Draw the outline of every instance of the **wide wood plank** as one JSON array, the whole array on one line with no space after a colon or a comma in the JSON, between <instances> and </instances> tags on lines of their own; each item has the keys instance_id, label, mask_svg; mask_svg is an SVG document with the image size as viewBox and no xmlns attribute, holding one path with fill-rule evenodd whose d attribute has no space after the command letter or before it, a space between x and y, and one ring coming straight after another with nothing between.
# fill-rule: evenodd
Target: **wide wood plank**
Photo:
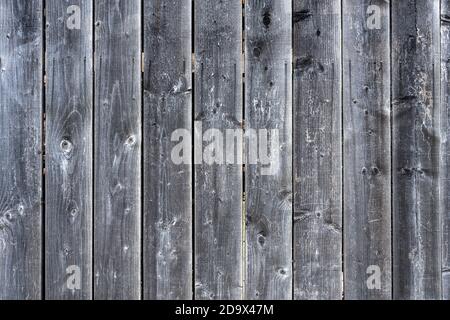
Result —
<instances>
[{"instance_id":1,"label":"wide wood plank","mask_svg":"<svg viewBox=\"0 0 450 320\"><path fill-rule=\"evenodd\" d=\"M440 72L440 14L439 1L419 0L392 1L392 69L393 159L392 167L393 181L393 281L394 299L439 299L441 295L441 249L439 195L439 162Z\"/></svg>"},{"instance_id":2,"label":"wide wood plank","mask_svg":"<svg viewBox=\"0 0 450 320\"><path fill-rule=\"evenodd\" d=\"M294 282L294 299L342 299L342 212L341 191L342 187L341 122L342 107L341 90L341 1L327 0L294 0L294 10L293 14L294 32L293 44L294 54L294 173L294 257L295 261Z\"/></svg>"},{"instance_id":3,"label":"wide wood plank","mask_svg":"<svg viewBox=\"0 0 450 320\"><path fill-rule=\"evenodd\" d=\"M89 0L66 1L56 0L47 0L46 5L46 76L47 80L46 91L46 196L46 226L45 233L46 299L91 299L92 295L92 163L92 139L93 69L93 2Z\"/></svg>"},{"instance_id":4,"label":"wide wood plank","mask_svg":"<svg viewBox=\"0 0 450 320\"><path fill-rule=\"evenodd\" d=\"M198 127L196 134L199 138L193 143L200 156L196 159L199 164L195 166L195 295L196 299L240 299L243 295L242 277L243 259L242 238L243 223L242 214L242 196L243 190L242 165L237 163L225 164L224 159L225 150L215 138L220 134L225 137L225 129L242 129L242 69L241 64L242 42L242 1L196 0L194 12L195 29L194 44L196 68L195 73L195 107L194 114ZM203 151L212 157L201 157ZM216 153L209 151L216 146ZM202 133L206 135L202 143ZM219 131L209 131L214 128Z\"/></svg>"},{"instance_id":5,"label":"wide wood plank","mask_svg":"<svg viewBox=\"0 0 450 320\"><path fill-rule=\"evenodd\" d=\"M141 294L141 137L141 1L131 0L100 0L95 2L95 168L94 255L94 298L99 299L139 299Z\"/></svg>"},{"instance_id":6,"label":"wide wood plank","mask_svg":"<svg viewBox=\"0 0 450 320\"><path fill-rule=\"evenodd\" d=\"M273 144L266 151L259 136L258 151L268 155L270 159L269 163L261 163L255 164L247 162L245 171L246 209L247 222L246 227L246 242L247 248L245 294L245 299L292 299L292 293L292 86L292 54L291 47L292 17L291 1L261 0L247 0L245 4L245 38L246 42L245 69L246 82L245 91L245 129L250 129L267 136ZM249 141L246 150L247 160L251 157ZM275 148L276 152L269 152Z\"/></svg>"},{"instance_id":7,"label":"wide wood plank","mask_svg":"<svg viewBox=\"0 0 450 320\"><path fill-rule=\"evenodd\" d=\"M442 237L442 297L446 300L450 300L450 192L450 101L450 8L450 0L442 0L441 3L441 104L441 137L441 162L440 187L442 218L441 216L443 234Z\"/></svg>"},{"instance_id":8,"label":"wide wood plank","mask_svg":"<svg viewBox=\"0 0 450 320\"><path fill-rule=\"evenodd\" d=\"M9 0L0 2L0 143L2 150L0 154L0 299L41 299L42 257L41 251L42 191L42 93L43 45L42 0Z\"/></svg>"},{"instance_id":9,"label":"wide wood plank","mask_svg":"<svg viewBox=\"0 0 450 320\"><path fill-rule=\"evenodd\" d=\"M382 0L343 0L343 80L344 182L344 299L391 299L391 190L390 101L390 57L389 2Z\"/></svg>"},{"instance_id":10,"label":"wide wood plank","mask_svg":"<svg viewBox=\"0 0 450 320\"><path fill-rule=\"evenodd\" d=\"M172 133L177 140L176 131L182 129L192 132L191 16L191 0L173 0L169 1L145 1L144 11L145 27L144 39L145 43L144 108L144 261L144 299L192 299L192 160L189 156L182 164L172 158L172 150L179 141L172 141ZM192 153L192 141L188 138L187 143L189 150L185 150L185 156Z\"/></svg>"}]
</instances>

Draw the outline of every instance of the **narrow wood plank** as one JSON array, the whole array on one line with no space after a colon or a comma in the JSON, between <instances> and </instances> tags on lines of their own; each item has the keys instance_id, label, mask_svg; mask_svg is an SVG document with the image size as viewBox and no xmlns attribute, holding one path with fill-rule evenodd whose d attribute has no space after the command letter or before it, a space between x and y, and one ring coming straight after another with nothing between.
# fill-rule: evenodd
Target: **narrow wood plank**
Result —
<instances>
[{"instance_id":1,"label":"narrow wood plank","mask_svg":"<svg viewBox=\"0 0 450 320\"><path fill-rule=\"evenodd\" d=\"M419 0L392 1L392 94L393 128L393 238L393 255L394 264L393 273L394 299L439 299L441 295L441 250L439 198L439 182L438 175L439 159L440 67L439 57L440 39L440 14L439 1Z\"/></svg>"},{"instance_id":2,"label":"narrow wood plank","mask_svg":"<svg viewBox=\"0 0 450 320\"><path fill-rule=\"evenodd\" d=\"M141 252L140 243L141 225L140 221L141 205L141 43L141 1L131 0L100 0L95 2L95 161L94 257L94 298L99 299L139 299L141 291Z\"/></svg>"},{"instance_id":3,"label":"narrow wood plank","mask_svg":"<svg viewBox=\"0 0 450 320\"><path fill-rule=\"evenodd\" d=\"M258 144L258 151L271 156L270 164L247 164L245 177L247 229L246 234L247 245L246 274L246 299L292 299L292 293L292 49L292 1L261 0L247 0L245 4L245 38L246 42L245 69L246 82L245 93L247 103L245 111L245 127L261 133L261 129L267 130L266 136L271 135L273 130L277 130L278 140L272 135L269 139L275 144L271 147L278 149L277 153L271 155L271 149L265 150L261 144L261 137ZM251 156L248 143L246 152L248 160Z\"/></svg>"},{"instance_id":4,"label":"narrow wood plank","mask_svg":"<svg viewBox=\"0 0 450 320\"><path fill-rule=\"evenodd\" d=\"M2 39L0 43L0 144L2 148L0 155L0 299L41 299L41 271L42 265L41 256L42 185L42 109L43 29L42 18L43 14L42 0L10 0L0 2L0 34Z\"/></svg>"},{"instance_id":5,"label":"narrow wood plank","mask_svg":"<svg viewBox=\"0 0 450 320\"><path fill-rule=\"evenodd\" d=\"M145 43L144 110L144 299L192 299L192 164L190 156L183 164L172 160L172 150L179 140L171 141L177 130L182 129L192 132L192 88L191 53L191 0L173 0L169 1L145 1L144 11L145 27L144 39ZM185 155L192 154L192 150L185 150ZM191 149L191 139L186 142Z\"/></svg>"},{"instance_id":6,"label":"narrow wood plank","mask_svg":"<svg viewBox=\"0 0 450 320\"><path fill-rule=\"evenodd\" d=\"M450 81L450 0L442 0L441 3L441 91L441 138L441 172L440 177L441 181L440 186L442 221L442 227L443 231L442 240L442 297L446 300L450 300L450 192L449 194L450 186L450 89L449 85Z\"/></svg>"},{"instance_id":7,"label":"narrow wood plank","mask_svg":"<svg viewBox=\"0 0 450 320\"><path fill-rule=\"evenodd\" d=\"M294 163L294 253L295 262L294 283L294 299L342 299L342 211L341 192L342 188L341 121L342 108L341 87L341 1L327 0L294 0L294 10L293 14L294 30Z\"/></svg>"},{"instance_id":8,"label":"narrow wood plank","mask_svg":"<svg viewBox=\"0 0 450 320\"><path fill-rule=\"evenodd\" d=\"M242 266L243 262L242 237L242 164L209 164L205 160L195 167L195 295L197 299L239 299L243 297L242 280ZM203 129L199 128L197 134L199 138L194 147L202 152L202 145L210 155L205 146L211 145L210 149L217 144L211 139L201 140L202 133L208 138L209 129L217 129L221 135L225 136L225 129L242 129L242 71L241 64L242 42L242 1L196 0L194 10L195 32L194 45L196 65L195 82L195 119ZM225 149L218 146L216 161L223 159Z\"/></svg>"},{"instance_id":9,"label":"narrow wood plank","mask_svg":"<svg viewBox=\"0 0 450 320\"><path fill-rule=\"evenodd\" d=\"M343 0L343 77L344 173L344 299L391 299L391 183L390 84L390 47L389 2L382 0Z\"/></svg>"},{"instance_id":10,"label":"narrow wood plank","mask_svg":"<svg viewBox=\"0 0 450 320\"><path fill-rule=\"evenodd\" d=\"M92 294L92 152L93 52L93 2L89 0L46 0L46 39L47 43L46 62L46 166L47 170L46 181L46 225L45 234L46 298L51 300L60 299L91 299Z\"/></svg>"}]
</instances>

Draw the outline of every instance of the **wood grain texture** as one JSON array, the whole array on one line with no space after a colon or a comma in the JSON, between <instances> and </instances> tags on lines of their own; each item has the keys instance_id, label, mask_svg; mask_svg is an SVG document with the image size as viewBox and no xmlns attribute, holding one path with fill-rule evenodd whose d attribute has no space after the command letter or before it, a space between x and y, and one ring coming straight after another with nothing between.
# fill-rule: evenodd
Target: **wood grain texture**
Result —
<instances>
[{"instance_id":1,"label":"wood grain texture","mask_svg":"<svg viewBox=\"0 0 450 320\"><path fill-rule=\"evenodd\" d=\"M243 189L242 164L209 164L205 161L195 167L195 298L200 299L239 299L243 297L242 276L243 255L242 240L242 195ZM242 5L240 1L196 0L194 10L195 32L194 45L196 65L195 76L195 120L201 122L204 133L211 129L217 129L225 136L225 129L242 129L242 71L241 64L242 42ZM196 143L194 148L201 148L215 143L210 139L201 143ZM217 152L223 156L225 148Z\"/></svg>"},{"instance_id":2,"label":"wood grain texture","mask_svg":"<svg viewBox=\"0 0 450 320\"><path fill-rule=\"evenodd\" d=\"M389 2L381 0L343 0L343 73L344 173L344 299L391 299L391 189L390 78ZM377 266L381 272L381 288L369 288L367 280L373 272L371 266ZM371 16L380 18L378 27L369 20ZM368 6L376 6L381 11L374 13Z\"/></svg>"},{"instance_id":3,"label":"wood grain texture","mask_svg":"<svg viewBox=\"0 0 450 320\"><path fill-rule=\"evenodd\" d=\"M440 28L439 1L418 0L392 1L392 95L393 129L393 161L392 165L393 183L393 256L394 264L393 273L394 299L439 299L441 295L441 245L439 199L439 164L440 72L439 52L440 44Z\"/></svg>"},{"instance_id":4,"label":"wood grain texture","mask_svg":"<svg viewBox=\"0 0 450 320\"><path fill-rule=\"evenodd\" d=\"M450 0L442 0L441 3L441 104L441 152L440 197L441 198L442 226L443 233L442 238L442 297L446 300L450 300L450 192L450 101L450 89L449 85L450 81Z\"/></svg>"},{"instance_id":5,"label":"wood grain texture","mask_svg":"<svg viewBox=\"0 0 450 320\"><path fill-rule=\"evenodd\" d=\"M91 0L64 1L58 0L46 0L46 49L46 74L47 78L46 93L46 166L47 170L46 181L46 227L45 231L46 299L75 299L91 299L92 295L92 165L93 86L93 4ZM70 289L67 284L71 266L77 266L81 272L81 289ZM80 30L73 23L78 13L73 11L79 10L80 18Z\"/></svg>"},{"instance_id":6,"label":"wood grain texture","mask_svg":"<svg viewBox=\"0 0 450 320\"><path fill-rule=\"evenodd\" d=\"M42 192L42 89L43 49L42 2L37 0L9 0L0 2L0 143L2 150L0 154L0 299L41 299L42 236L41 232L42 208L41 202Z\"/></svg>"},{"instance_id":7,"label":"wood grain texture","mask_svg":"<svg viewBox=\"0 0 450 320\"><path fill-rule=\"evenodd\" d=\"M141 12L140 1L132 0L101 0L95 2L95 168L94 261L94 298L99 299L139 299L141 292L141 170Z\"/></svg>"},{"instance_id":8,"label":"wood grain texture","mask_svg":"<svg viewBox=\"0 0 450 320\"><path fill-rule=\"evenodd\" d=\"M278 130L278 140L272 140L279 151L279 157L272 153L272 163L266 167L267 173L265 173L262 164L247 164L245 173L246 207L246 244L247 248L245 294L246 299L292 299L292 67L291 34L292 28L291 1L249 0L245 4L245 27L246 53L245 58L246 92L245 127L255 130ZM246 152L247 160L250 156L248 147ZM261 142L261 138L258 147L263 153Z\"/></svg>"},{"instance_id":9,"label":"wood grain texture","mask_svg":"<svg viewBox=\"0 0 450 320\"><path fill-rule=\"evenodd\" d=\"M294 30L293 46L294 50L294 215L294 257L295 261L294 284L294 299L342 299L342 219L341 186L342 182L341 127L342 102L341 97L341 1L325 0L294 0L294 10L293 14Z\"/></svg>"},{"instance_id":10,"label":"wood grain texture","mask_svg":"<svg viewBox=\"0 0 450 320\"><path fill-rule=\"evenodd\" d=\"M145 1L144 13L145 17L145 37L144 114L144 264L144 299L192 299L192 173L191 156L188 163L176 164L171 157L173 148L179 141L172 141L172 133L179 129L185 129L192 133L192 82L191 59L191 0L173 0L169 1ZM190 140L186 142L192 150Z\"/></svg>"}]
</instances>

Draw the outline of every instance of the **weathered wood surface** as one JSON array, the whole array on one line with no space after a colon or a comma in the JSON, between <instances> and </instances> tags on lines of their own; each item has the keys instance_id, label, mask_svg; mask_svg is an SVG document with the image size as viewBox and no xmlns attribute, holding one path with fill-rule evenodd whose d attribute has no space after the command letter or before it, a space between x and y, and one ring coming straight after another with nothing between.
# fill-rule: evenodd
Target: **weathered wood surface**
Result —
<instances>
[{"instance_id":1,"label":"weathered wood surface","mask_svg":"<svg viewBox=\"0 0 450 320\"><path fill-rule=\"evenodd\" d=\"M341 131L341 116L342 112L341 89L341 5L339 1L329 0L294 0L293 22L294 26L293 46L294 50L294 175L294 257L295 261L294 284L294 299L342 299L342 225L341 182L342 178Z\"/></svg>"},{"instance_id":2,"label":"weathered wood surface","mask_svg":"<svg viewBox=\"0 0 450 320\"><path fill-rule=\"evenodd\" d=\"M46 0L46 91L46 194L45 261L46 270L45 277L46 299L92 299L92 188L93 160L92 155L93 71L93 4L91 0L64 1L58 0ZM69 276L80 277L80 287L75 283L67 283Z\"/></svg>"},{"instance_id":3,"label":"weathered wood surface","mask_svg":"<svg viewBox=\"0 0 450 320\"><path fill-rule=\"evenodd\" d=\"M240 299L243 295L243 255L242 238L243 224L242 201L243 186L242 164L216 164L213 160L222 161L225 149L218 145L214 135L219 132L208 129L216 129L223 133L225 129L242 129L243 110L242 97L242 68L241 64L242 44L242 5L240 1L196 0L194 10L195 32L194 36L195 66L195 102L194 117L204 129L195 133L200 136L206 132L204 142L194 143L194 148L211 155L195 166L195 229L195 299ZM215 153L211 151L214 147L219 151Z\"/></svg>"},{"instance_id":4,"label":"weathered wood surface","mask_svg":"<svg viewBox=\"0 0 450 320\"><path fill-rule=\"evenodd\" d=\"M177 163L172 158L172 149L179 141L172 141L172 133L180 129L192 132L192 82L191 59L191 0L173 0L169 1L145 1L144 12L145 71L144 78L144 229L144 299L192 299L192 169L191 160L192 149L191 140L186 141L188 150L184 150L189 162Z\"/></svg>"},{"instance_id":5,"label":"weathered wood surface","mask_svg":"<svg viewBox=\"0 0 450 320\"><path fill-rule=\"evenodd\" d=\"M392 165L393 185L393 289L395 299L437 299L441 297L441 245L438 174L439 161L440 75L440 14L439 1L418 0L393 1L391 14L392 24L392 99L393 129L392 133L393 161Z\"/></svg>"},{"instance_id":6,"label":"weathered wood surface","mask_svg":"<svg viewBox=\"0 0 450 320\"><path fill-rule=\"evenodd\" d=\"M441 180L440 188L442 220L442 229L443 233L442 238L442 297L446 300L450 300L450 192L449 194L450 186L450 89L449 85L450 81L450 0L442 0L441 3L441 104L441 137L441 172L439 176Z\"/></svg>"},{"instance_id":7,"label":"weathered wood surface","mask_svg":"<svg viewBox=\"0 0 450 320\"><path fill-rule=\"evenodd\" d=\"M247 223L246 228L246 244L247 248L245 294L245 299L292 299L292 293L292 88L292 45L291 32L292 20L291 1L261 0L248 0L245 4L245 40L246 46L245 65L246 89L245 127L254 130L266 129L272 137L267 139L275 144L265 151L260 137L258 147L260 152L269 151L271 161L269 165L262 163L256 165L247 163L245 172L246 208ZM278 130L278 140L273 135L272 130ZM251 156L247 147L246 151L247 159ZM270 152L274 148L278 148L278 152Z\"/></svg>"},{"instance_id":8,"label":"weathered wood surface","mask_svg":"<svg viewBox=\"0 0 450 320\"><path fill-rule=\"evenodd\" d=\"M0 2L0 266L0 299L255 299L450 299L449 138L450 0L256 0L236 1L206 0L97 0L4 0ZM251 162L256 150L258 165Z\"/></svg>"},{"instance_id":9,"label":"weathered wood surface","mask_svg":"<svg viewBox=\"0 0 450 320\"><path fill-rule=\"evenodd\" d=\"M95 127L94 222L94 295L96 299L139 299L141 294L141 119L141 1L129 0L101 0L95 2Z\"/></svg>"},{"instance_id":10,"label":"weathered wood surface","mask_svg":"<svg viewBox=\"0 0 450 320\"><path fill-rule=\"evenodd\" d=\"M41 235L42 207L41 203L42 191L42 138L43 36L43 12L42 2L37 0L9 0L0 2L0 142L2 151L0 153L0 299L40 299L42 283L41 279L42 259L41 249L42 243Z\"/></svg>"},{"instance_id":11,"label":"weathered wood surface","mask_svg":"<svg viewBox=\"0 0 450 320\"><path fill-rule=\"evenodd\" d=\"M389 2L382 0L343 0L343 87L344 177L343 181L344 223L344 299L391 299L391 166L390 103L390 79ZM380 285L372 282L368 286L367 279L380 269Z\"/></svg>"}]
</instances>

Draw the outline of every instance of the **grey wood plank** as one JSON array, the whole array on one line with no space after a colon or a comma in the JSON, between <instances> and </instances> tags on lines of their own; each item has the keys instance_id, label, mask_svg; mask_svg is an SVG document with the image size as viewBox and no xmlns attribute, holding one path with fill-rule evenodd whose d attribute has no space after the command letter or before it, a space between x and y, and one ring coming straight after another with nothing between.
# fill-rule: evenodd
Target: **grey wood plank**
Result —
<instances>
[{"instance_id":1,"label":"grey wood plank","mask_svg":"<svg viewBox=\"0 0 450 320\"><path fill-rule=\"evenodd\" d=\"M47 0L46 5L46 108L46 217L45 234L46 298L51 300L60 299L91 299L92 291L92 166L93 84L93 2L89 0Z\"/></svg>"},{"instance_id":2,"label":"grey wood plank","mask_svg":"<svg viewBox=\"0 0 450 320\"><path fill-rule=\"evenodd\" d=\"M196 299L240 299L243 295L242 281L243 255L242 241L243 237L242 200L242 164L208 164L205 160L194 167L195 187L195 295ZM202 132L198 132L199 136L211 129L217 129L224 135L224 129L242 129L242 71L241 64L242 42L242 1L195 0L194 17L195 24L194 47L196 64L195 77L195 107L194 112L195 120L204 127ZM212 141L195 144L194 149L208 146ZM217 153L223 156L224 148Z\"/></svg>"},{"instance_id":3,"label":"grey wood plank","mask_svg":"<svg viewBox=\"0 0 450 320\"><path fill-rule=\"evenodd\" d=\"M0 299L41 299L42 237L41 229L42 223L42 185L42 89L43 51L42 0L9 0L0 2L0 143L2 150L0 154Z\"/></svg>"},{"instance_id":4,"label":"grey wood plank","mask_svg":"<svg viewBox=\"0 0 450 320\"><path fill-rule=\"evenodd\" d=\"M345 299L391 299L391 277L391 183L390 84L390 47L389 2L382 0L343 0L343 81L344 179L344 295ZM379 281L374 273L380 271ZM379 19L379 25L371 19ZM374 274L373 281L368 278Z\"/></svg>"},{"instance_id":5,"label":"grey wood plank","mask_svg":"<svg viewBox=\"0 0 450 320\"><path fill-rule=\"evenodd\" d=\"M94 196L94 299L140 299L141 290L141 130L141 2L135 0L95 1L95 137Z\"/></svg>"},{"instance_id":6,"label":"grey wood plank","mask_svg":"<svg viewBox=\"0 0 450 320\"><path fill-rule=\"evenodd\" d=\"M191 11L191 0L173 0L169 1L145 1L144 11L145 27L144 39L145 43L144 108L144 299L192 299L192 165L190 156L187 163L177 164L171 157L172 149L177 142L172 141L172 134L179 129L185 129L192 133ZM191 149L191 139L188 143Z\"/></svg>"},{"instance_id":7,"label":"grey wood plank","mask_svg":"<svg viewBox=\"0 0 450 320\"><path fill-rule=\"evenodd\" d=\"M293 14L294 30L293 48L294 52L294 219L294 298L311 300L342 299L342 184L341 119L342 109L341 86L341 2L332 0L294 0Z\"/></svg>"},{"instance_id":8,"label":"grey wood plank","mask_svg":"<svg viewBox=\"0 0 450 320\"><path fill-rule=\"evenodd\" d=\"M449 192L450 188L450 89L449 85L450 79L450 0L442 0L441 3L441 91L441 123L441 164L440 185L442 221L442 228L443 232L442 239L442 297L446 300L450 300L450 196Z\"/></svg>"},{"instance_id":9,"label":"grey wood plank","mask_svg":"<svg viewBox=\"0 0 450 320\"><path fill-rule=\"evenodd\" d=\"M246 164L245 178L246 212L247 219L246 230L246 242L247 248L245 294L245 299L292 299L292 293L292 49L292 1L261 0L246 0L245 5L245 74L246 78L245 93L245 128L256 130L264 129L268 131L277 130L278 138L274 147L279 149L279 155L273 154L269 166L260 164ZM260 139L258 146L260 152L262 148ZM248 160L250 156L248 147L246 153ZM264 172L264 165L268 173Z\"/></svg>"},{"instance_id":10,"label":"grey wood plank","mask_svg":"<svg viewBox=\"0 0 450 320\"><path fill-rule=\"evenodd\" d=\"M395 299L439 299L441 295L441 249L439 195L439 161L440 69L439 57L440 39L440 14L439 1L418 0L392 1L392 63L393 161L392 165L393 185L393 287Z\"/></svg>"}]
</instances>

